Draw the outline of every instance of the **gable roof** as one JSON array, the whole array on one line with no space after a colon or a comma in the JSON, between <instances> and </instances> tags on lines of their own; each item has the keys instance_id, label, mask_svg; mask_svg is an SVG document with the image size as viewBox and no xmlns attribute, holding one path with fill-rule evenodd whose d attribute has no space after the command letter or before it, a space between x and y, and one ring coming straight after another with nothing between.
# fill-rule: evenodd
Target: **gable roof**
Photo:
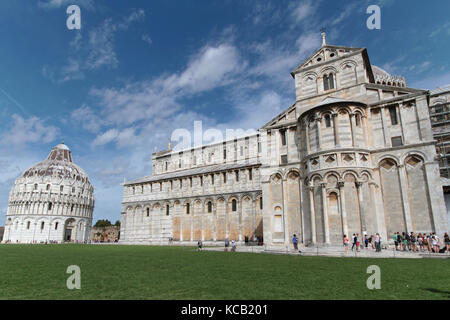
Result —
<instances>
[{"instance_id":1,"label":"gable roof","mask_svg":"<svg viewBox=\"0 0 450 320\"><path fill-rule=\"evenodd\" d=\"M323 45L317 50L308 58L304 62L291 72L292 77L301 70L308 67L311 62L315 61L315 63L310 66L315 66L328 63L331 60L324 60L318 63L317 64L317 59L321 59L326 51L334 51L343 50L345 54L332 59L338 59L342 58L348 54L356 53L358 52L362 52L366 50L365 48L347 47L343 46L327 45Z\"/></svg>"}]
</instances>

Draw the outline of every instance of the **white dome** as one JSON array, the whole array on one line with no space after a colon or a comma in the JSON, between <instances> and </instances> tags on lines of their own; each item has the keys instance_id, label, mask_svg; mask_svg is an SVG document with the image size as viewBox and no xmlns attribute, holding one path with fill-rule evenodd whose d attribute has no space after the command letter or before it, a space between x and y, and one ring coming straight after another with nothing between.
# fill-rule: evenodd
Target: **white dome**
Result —
<instances>
[{"instance_id":1,"label":"white dome","mask_svg":"<svg viewBox=\"0 0 450 320\"><path fill-rule=\"evenodd\" d=\"M94 206L94 190L85 171L73 163L71 150L64 144L59 144L53 148L46 159L34 165L25 171L16 181L10 192L5 230L4 241L27 243L33 242L64 241L74 241L83 242L89 239L91 225Z\"/></svg>"}]
</instances>

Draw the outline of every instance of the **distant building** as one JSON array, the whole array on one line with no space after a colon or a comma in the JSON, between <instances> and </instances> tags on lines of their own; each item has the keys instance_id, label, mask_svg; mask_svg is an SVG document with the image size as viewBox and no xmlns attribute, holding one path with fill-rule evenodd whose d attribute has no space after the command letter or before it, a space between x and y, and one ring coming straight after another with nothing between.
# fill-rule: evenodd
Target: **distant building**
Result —
<instances>
[{"instance_id":1,"label":"distant building","mask_svg":"<svg viewBox=\"0 0 450 320\"><path fill-rule=\"evenodd\" d=\"M154 153L152 175L124 183L121 226L121 242L134 243L181 242L238 240L262 238L267 245L288 245L294 233L304 245L342 245L343 236L355 233L373 235L379 232L384 240L391 239L394 232L436 232L439 236L448 231L448 217L444 200L440 172L447 171L436 151L436 138L441 151L448 141L437 139L441 133L447 140L448 130L437 131L437 123L430 121L430 106L449 102L446 93L410 88L402 76L394 76L371 64L366 49L327 45L324 33L322 46L310 57L291 73L295 83L296 102L261 128L256 134L179 151L170 150ZM438 122L444 114L439 108L435 108ZM448 156L444 148L444 160Z\"/></svg>"},{"instance_id":2,"label":"distant building","mask_svg":"<svg viewBox=\"0 0 450 320\"><path fill-rule=\"evenodd\" d=\"M90 182L87 174L72 161L72 154L69 148L62 143L52 149L46 160L38 163L27 170L15 181L10 193L6 218L5 233L3 242L28 243L75 241L81 242L89 240L94 204L94 189Z\"/></svg>"},{"instance_id":3,"label":"distant building","mask_svg":"<svg viewBox=\"0 0 450 320\"><path fill-rule=\"evenodd\" d=\"M91 231L90 232L90 238L92 241L99 242L101 241L106 242L114 242L118 240L119 240L120 227L118 226L110 226L106 227L92 227Z\"/></svg>"}]
</instances>

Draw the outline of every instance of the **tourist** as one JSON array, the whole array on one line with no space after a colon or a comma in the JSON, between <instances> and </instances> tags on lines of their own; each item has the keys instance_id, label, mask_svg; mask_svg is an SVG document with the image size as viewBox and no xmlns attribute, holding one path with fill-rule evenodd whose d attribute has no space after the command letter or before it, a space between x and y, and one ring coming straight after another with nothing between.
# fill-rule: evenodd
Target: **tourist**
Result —
<instances>
[{"instance_id":1,"label":"tourist","mask_svg":"<svg viewBox=\"0 0 450 320\"><path fill-rule=\"evenodd\" d=\"M433 247L432 249L433 241L433 236L432 238L431 233L427 235L428 248L428 252L433 252Z\"/></svg>"},{"instance_id":2,"label":"tourist","mask_svg":"<svg viewBox=\"0 0 450 320\"><path fill-rule=\"evenodd\" d=\"M298 240L296 236L296 234L294 234L292 239L293 245L295 250L298 251Z\"/></svg>"},{"instance_id":3,"label":"tourist","mask_svg":"<svg viewBox=\"0 0 450 320\"><path fill-rule=\"evenodd\" d=\"M236 244L234 240L231 241L232 251L235 252L236 250Z\"/></svg>"},{"instance_id":4,"label":"tourist","mask_svg":"<svg viewBox=\"0 0 450 320\"><path fill-rule=\"evenodd\" d=\"M433 233L432 238L432 246L433 250L431 250L435 253L439 253L439 248L438 241L435 235Z\"/></svg>"},{"instance_id":5,"label":"tourist","mask_svg":"<svg viewBox=\"0 0 450 320\"><path fill-rule=\"evenodd\" d=\"M353 252L353 249L356 245L356 236L357 235L353 234L352 239L352 245L351 249Z\"/></svg>"},{"instance_id":6,"label":"tourist","mask_svg":"<svg viewBox=\"0 0 450 320\"><path fill-rule=\"evenodd\" d=\"M447 253L450 253L450 238L447 232L444 235L444 242Z\"/></svg>"},{"instance_id":7,"label":"tourist","mask_svg":"<svg viewBox=\"0 0 450 320\"><path fill-rule=\"evenodd\" d=\"M197 244L198 247L197 250L200 251L202 250L202 242L200 239Z\"/></svg>"},{"instance_id":8,"label":"tourist","mask_svg":"<svg viewBox=\"0 0 450 320\"><path fill-rule=\"evenodd\" d=\"M398 251L398 244L399 246L398 237L398 233L394 233L393 238L395 246L395 250Z\"/></svg>"},{"instance_id":9,"label":"tourist","mask_svg":"<svg viewBox=\"0 0 450 320\"><path fill-rule=\"evenodd\" d=\"M417 242L419 246L418 249L418 251L422 252L423 250L423 238L422 233L419 233L417 237Z\"/></svg>"},{"instance_id":10,"label":"tourist","mask_svg":"<svg viewBox=\"0 0 450 320\"><path fill-rule=\"evenodd\" d=\"M349 240L347 236L345 235L344 234L343 240L344 248L345 246L345 251L348 251L349 245Z\"/></svg>"},{"instance_id":11,"label":"tourist","mask_svg":"<svg viewBox=\"0 0 450 320\"><path fill-rule=\"evenodd\" d=\"M368 236L366 235L364 235L364 237L365 249L368 250L369 240Z\"/></svg>"},{"instance_id":12,"label":"tourist","mask_svg":"<svg viewBox=\"0 0 450 320\"><path fill-rule=\"evenodd\" d=\"M416 252L417 251L416 238L414 232L411 232L410 238L411 242L411 245L412 251Z\"/></svg>"},{"instance_id":13,"label":"tourist","mask_svg":"<svg viewBox=\"0 0 450 320\"><path fill-rule=\"evenodd\" d=\"M381 252L381 238L379 234L380 233L376 233L375 238L375 244L376 252Z\"/></svg>"},{"instance_id":14,"label":"tourist","mask_svg":"<svg viewBox=\"0 0 450 320\"><path fill-rule=\"evenodd\" d=\"M225 249L223 250L228 251L229 243L229 241L227 237L225 240Z\"/></svg>"},{"instance_id":15,"label":"tourist","mask_svg":"<svg viewBox=\"0 0 450 320\"><path fill-rule=\"evenodd\" d=\"M360 240L358 232L355 237L356 245L356 251L359 252L360 250Z\"/></svg>"}]
</instances>

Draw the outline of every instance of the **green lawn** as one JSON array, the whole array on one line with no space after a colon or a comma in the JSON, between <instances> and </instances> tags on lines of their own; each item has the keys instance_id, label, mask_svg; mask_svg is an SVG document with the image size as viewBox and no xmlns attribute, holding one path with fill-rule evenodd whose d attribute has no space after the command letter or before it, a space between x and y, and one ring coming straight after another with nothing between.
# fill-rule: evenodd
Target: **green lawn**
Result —
<instances>
[{"instance_id":1,"label":"green lawn","mask_svg":"<svg viewBox=\"0 0 450 320\"><path fill-rule=\"evenodd\" d=\"M194 248L180 247L168 247L101 245L0 245L0 299L450 299L450 259L377 259L310 257L224 252L197 252ZM67 275L66 270L69 265L78 265L81 269L81 290L67 290L66 285ZM374 264L381 268L381 290L367 290L366 281L370 275L366 273L367 267Z\"/></svg>"}]
</instances>

